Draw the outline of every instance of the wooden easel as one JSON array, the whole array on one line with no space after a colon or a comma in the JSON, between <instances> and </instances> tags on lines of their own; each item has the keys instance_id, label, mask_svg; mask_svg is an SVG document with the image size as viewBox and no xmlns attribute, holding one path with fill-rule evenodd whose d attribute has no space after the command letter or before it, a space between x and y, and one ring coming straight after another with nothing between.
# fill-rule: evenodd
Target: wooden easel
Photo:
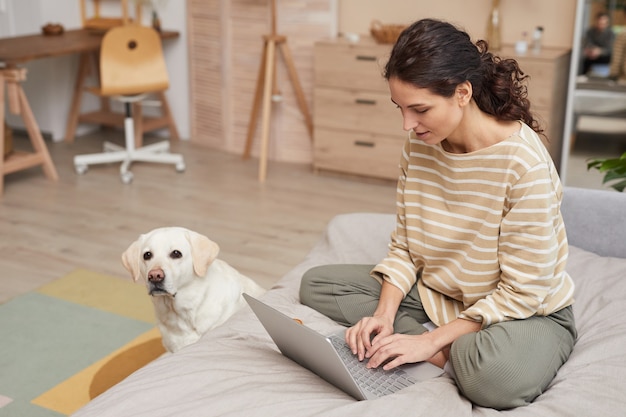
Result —
<instances>
[{"instance_id":1,"label":"wooden easel","mask_svg":"<svg viewBox=\"0 0 626 417\"><path fill-rule=\"evenodd\" d=\"M41 165L45 174L50 180L57 181L58 175L40 131L21 84L26 78L26 69L20 68L8 67L0 70L0 126L4 126L4 92L6 86L10 112L21 115L28 133L34 152L28 152L14 151L3 159L4 137L4 128L0 133L0 159L0 176L0 198L3 192L3 183L5 175L35 166Z\"/></svg>"},{"instance_id":2,"label":"wooden easel","mask_svg":"<svg viewBox=\"0 0 626 417\"><path fill-rule=\"evenodd\" d=\"M262 137L259 170L259 182L265 182L267 172L268 141L270 122L272 97L280 94L277 89L276 76L276 46L282 53L296 96L300 110L304 116L309 134L312 140L313 124L302 88L294 65L292 56L287 44L287 37L283 35L278 35L276 29L276 0L270 0L271 6L271 34L263 36L264 42L264 47L256 85L253 107L251 113L243 159L249 158L256 127L259 108L262 102Z\"/></svg>"}]
</instances>

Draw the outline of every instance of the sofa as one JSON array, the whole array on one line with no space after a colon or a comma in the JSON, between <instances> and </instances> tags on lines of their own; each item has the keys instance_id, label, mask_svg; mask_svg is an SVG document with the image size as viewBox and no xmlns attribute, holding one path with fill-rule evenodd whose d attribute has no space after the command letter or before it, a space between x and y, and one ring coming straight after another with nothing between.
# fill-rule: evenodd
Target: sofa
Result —
<instances>
[{"instance_id":1,"label":"sofa","mask_svg":"<svg viewBox=\"0 0 626 417\"><path fill-rule=\"evenodd\" d=\"M626 194L611 191L571 188L565 187L562 206L570 247L567 268L576 285L574 310L579 334L573 353L547 389L529 406L501 411L475 406L460 394L451 378L446 374L417 384L376 400L358 401L282 355L252 312L247 306L223 325L204 335L200 341L173 354L165 354L98 397L76 413L74 417L255 416L386 416L534 416L623 416L626 412L626 320ZM298 293L301 275L312 266L331 263L375 263L384 256L395 219L393 214L353 213L340 215L330 221L324 234L306 257L260 299L320 332L329 334L337 330L337 324L299 302Z\"/></svg>"}]
</instances>

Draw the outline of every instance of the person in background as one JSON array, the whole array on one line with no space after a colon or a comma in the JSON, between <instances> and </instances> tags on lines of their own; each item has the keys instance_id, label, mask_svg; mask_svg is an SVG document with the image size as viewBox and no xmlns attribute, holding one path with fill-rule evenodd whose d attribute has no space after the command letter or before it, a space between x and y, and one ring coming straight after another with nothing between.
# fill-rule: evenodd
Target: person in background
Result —
<instances>
[{"instance_id":1,"label":"person in background","mask_svg":"<svg viewBox=\"0 0 626 417\"><path fill-rule=\"evenodd\" d=\"M376 265L320 265L304 273L300 289L300 301L348 327L345 340L359 360L368 360L367 367L389 370L406 363L428 361L446 370L464 396L478 406L505 409L527 405L544 392L572 351L577 337L572 310L574 283L565 269L568 253L566 231L560 211L562 188L557 171L539 133L543 132L530 110L524 75L516 61L493 56L484 40L473 43L469 35L448 22L423 18L404 30L393 48L384 71L393 104L400 110L408 137L401 152L396 202L396 227L392 233L387 256Z\"/></svg>"},{"instance_id":2,"label":"person in background","mask_svg":"<svg viewBox=\"0 0 626 417\"><path fill-rule=\"evenodd\" d=\"M581 75L587 75L594 64L610 64L615 35L610 25L610 21L608 13L604 12L598 12L595 18L594 23L587 31L583 40L582 48L583 56L583 63L581 71Z\"/></svg>"}]
</instances>

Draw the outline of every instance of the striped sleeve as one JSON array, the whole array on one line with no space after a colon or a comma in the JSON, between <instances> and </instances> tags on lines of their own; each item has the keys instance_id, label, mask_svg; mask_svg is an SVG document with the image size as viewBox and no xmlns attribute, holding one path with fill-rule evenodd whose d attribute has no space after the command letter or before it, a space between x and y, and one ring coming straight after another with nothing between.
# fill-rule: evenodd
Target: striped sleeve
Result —
<instances>
[{"instance_id":1,"label":"striped sleeve","mask_svg":"<svg viewBox=\"0 0 626 417\"><path fill-rule=\"evenodd\" d=\"M493 292L462 312L461 317L483 322L484 327L496 322L529 317L541 312L545 307L544 302L559 285L563 281L564 267L567 256L567 243L563 237L565 232L559 209L560 191L554 189L549 173L547 164L542 162L532 168L512 187L501 226L498 248L498 255L501 272L499 283Z\"/></svg>"}]
</instances>

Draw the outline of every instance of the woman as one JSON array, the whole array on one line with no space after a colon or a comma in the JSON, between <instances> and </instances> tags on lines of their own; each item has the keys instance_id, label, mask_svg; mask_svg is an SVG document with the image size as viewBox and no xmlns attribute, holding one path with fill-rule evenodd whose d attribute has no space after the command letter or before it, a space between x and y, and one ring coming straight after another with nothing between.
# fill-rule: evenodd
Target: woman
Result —
<instances>
[{"instance_id":1,"label":"woman","mask_svg":"<svg viewBox=\"0 0 626 417\"><path fill-rule=\"evenodd\" d=\"M403 115L404 129L410 132L402 153L397 191L397 225L391 237L388 255L377 265L330 265L313 268L303 276L300 293L301 301L348 327L345 340L360 360L369 359L368 366L390 369L409 362L429 361L447 370L462 393L477 405L501 409L526 405L543 392L569 355L577 338L572 310L574 284L564 269L568 252L565 229L560 212L561 184L551 159L538 134L541 130L529 110L523 74L514 60L502 60L492 55L483 40L474 45L468 34L447 23L425 18L405 29L395 45L385 69L392 100ZM423 325L430 321L435 326L431 332Z\"/></svg>"}]
</instances>

